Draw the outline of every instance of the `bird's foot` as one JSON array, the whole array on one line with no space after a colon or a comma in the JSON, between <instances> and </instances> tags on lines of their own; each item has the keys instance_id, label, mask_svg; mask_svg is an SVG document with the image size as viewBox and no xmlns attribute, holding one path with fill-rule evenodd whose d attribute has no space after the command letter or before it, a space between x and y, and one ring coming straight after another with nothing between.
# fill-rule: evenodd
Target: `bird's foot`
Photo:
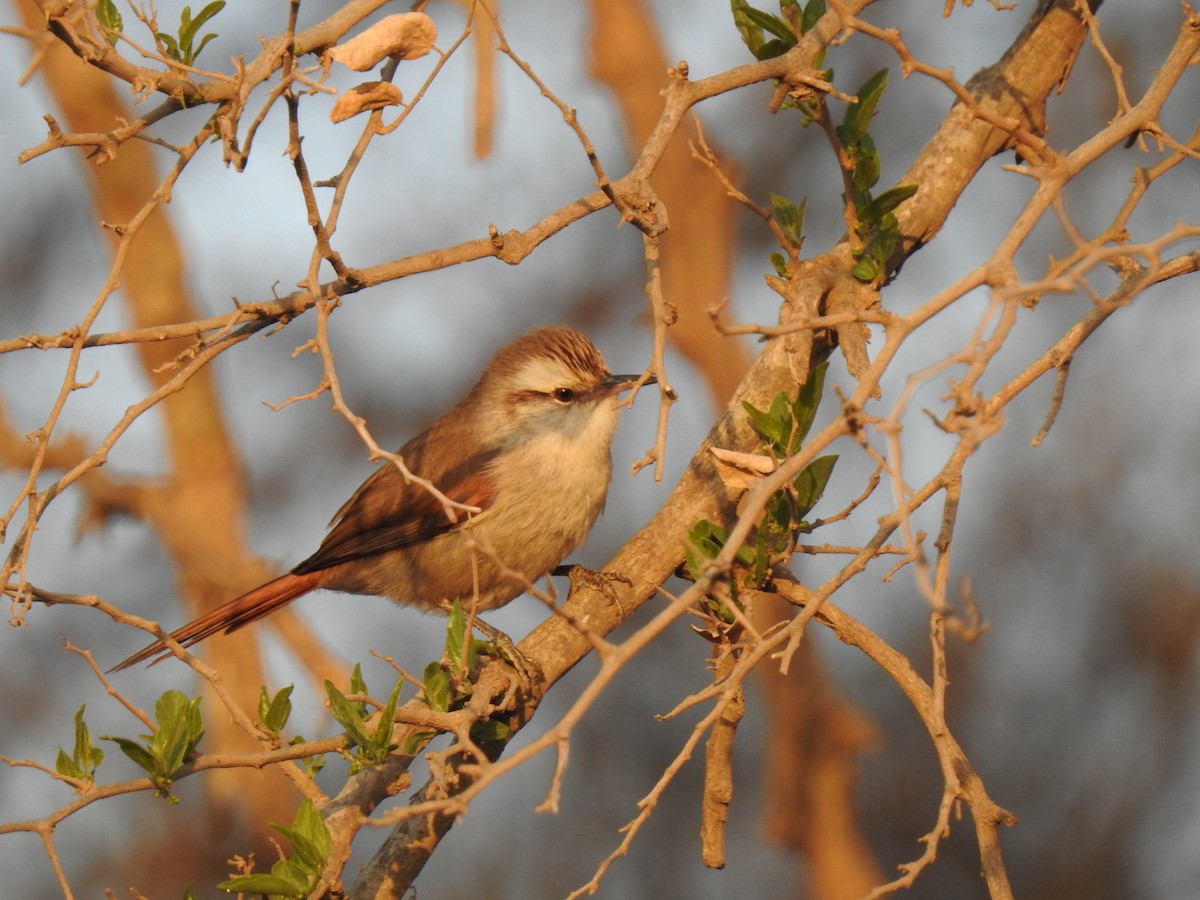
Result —
<instances>
[{"instance_id":1,"label":"bird's foot","mask_svg":"<svg viewBox=\"0 0 1200 900\"><path fill-rule=\"evenodd\" d=\"M619 583L629 587L633 586L631 580L620 573L595 571L580 565L564 565L556 568L552 574L568 577L570 584L570 595L582 588L590 588L599 591L616 607L623 620L625 616L625 611L619 597L615 585Z\"/></svg>"},{"instance_id":2,"label":"bird's foot","mask_svg":"<svg viewBox=\"0 0 1200 900\"><path fill-rule=\"evenodd\" d=\"M513 640L504 632L477 618L472 624L486 636L495 649L497 657L509 663L517 674L525 693L532 693L534 686L544 680L544 675L539 665L520 651Z\"/></svg>"}]
</instances>

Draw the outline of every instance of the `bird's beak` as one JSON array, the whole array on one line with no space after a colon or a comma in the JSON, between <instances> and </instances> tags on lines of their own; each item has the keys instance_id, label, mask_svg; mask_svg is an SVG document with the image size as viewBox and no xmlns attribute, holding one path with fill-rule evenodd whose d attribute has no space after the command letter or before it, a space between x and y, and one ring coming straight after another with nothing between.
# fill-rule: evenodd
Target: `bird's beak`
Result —
<instances>
[{"instance_id":1,"label":"bird's beak","mask_svg":"<svg viewBox=\"0 0 1200 900\"><path fill-rule=\"evenodd\" d=\"M602 390L609 395L616 395L632 388L637 382L644 377L640 374L625 374L621 375L610 375L602 384ZM656 384L657 380L655 376L649 375L643 384Z\"/></svg>"}]
</instances>

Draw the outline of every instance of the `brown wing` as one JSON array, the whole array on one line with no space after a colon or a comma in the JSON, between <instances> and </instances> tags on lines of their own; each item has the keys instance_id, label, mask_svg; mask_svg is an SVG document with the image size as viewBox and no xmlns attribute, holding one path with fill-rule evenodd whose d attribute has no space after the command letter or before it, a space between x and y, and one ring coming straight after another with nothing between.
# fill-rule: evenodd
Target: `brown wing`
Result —
<instances>
[{"instance_id":1,"label":"brown wing","mask_svg":"<svg viewBox=\"0 0 1200 900\"><path fill-rule=\"evenodd\" d=\"M367 479L335 515L333 527L316 552L291 570L294 574L305 574L373 555L406 547L462 527L466 520L466 513L456 510L454 522L447 515L440 500L421 485L406 483L395 465L387 463ZM493 489L485 470L495 452L475 453L458 466L431 479L445 495L456 502L486 510L493 500ZM401 454L415 471L438 466L417 466L422 461L421 446L403 448Z\"/></svg>"}]
</instances>

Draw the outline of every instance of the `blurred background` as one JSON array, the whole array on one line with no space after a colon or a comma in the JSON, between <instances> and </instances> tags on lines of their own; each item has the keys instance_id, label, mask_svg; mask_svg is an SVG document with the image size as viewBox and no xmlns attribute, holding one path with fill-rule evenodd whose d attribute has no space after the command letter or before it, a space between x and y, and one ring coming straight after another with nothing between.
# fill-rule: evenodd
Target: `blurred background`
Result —
<instances>
[{"instance_id":1,"label":"blurred background","mask_svg":"<svg viewBox=\"0 0 1200 900\"><path fill-rule=\"evenodd\" d=\"M1021 818L1002 838L1016 895L1023 898L1188 898L1200 877L1200 723L1195 650L1200 627L1200 560L1195 535L1200 499L1200 369L1193 363L1200 318L1192 282L1158 286L1107 322L1075 358L1061 415L1042 446L1031 448L1054 387L1048 377L1008 407L1008 426L968 464L952 579L968 578L991 630L972 647L952 639L948 719L995 800ZM550 239L516 268L490 259L408 278L349 297L331 321L331 339L345 396L382 445L396 447L470 387L492 351L537 324L568 322L587 332L615 371L640 371L651 354L640 233L605 209ZM554 897L587 882L697 719L655 719L705 682L705 644L680 624L625 671L575 731L559 815L536 814L555 762L544 755L476 801L417 881L420 896ZM350 265L368 265L531 224L593 188L595 173L558 112L515 67L499 59L494 150L482 162L471 155L473 64L465 51L452 59L404 127L373 144L349 192L336 242ZM315 548L333 511L371 470L362 443L323 397L275 412L266 406L313 390L322 376L316 356L292 352L314 334L311 314L222 355L213 369L251 488L249 538L256 552L286 569ZM36 81L16 86L31 57L23 39L7 33L0 58L0 194L1 337L61 331L82 318L110 264L79 157L59 151L18 166L17 153L42 141L52 102ZM187 255L187 279L205 316L288 292L307 270L312 241L289 160L282 106L267 119L246 173L225 169L215 146L191 163L168 208ZM763 715L753 692L739 734L726 870L709 872L698 861L700 763L686 766L629 852L604 878L601 897L805 897L804 876L793 856L763 838ZM52 765L56 748L72 746L72 716L83 703L93 736L141 731L61 642L87 647L107 666L143 645L142 637L87 609L34 607L23 627L0 632L0 755ZM199 778L179 783L177 807L141 794L97 804L63 823L54 836L78 896L153 884L152 896L180 896L189 880L207 898L238 841L190 820ZM863 758L860 817L884 871L920 855L918 839L934 825L942 783L928 738L895 685L855 650L808 631L840 690L874 721L872 747ZM768 111L769 84L704 102L704 131L752 198L808 196L806 255L821 253L843 233L837 170L821 134ZM167 556L144 523L117 519L98 532L76 535L80 501L71 491L54 501L37 534L28 574L37 586L98 596L170 626L183 621ZM656 408L648 395L623 416L608 507L577 561L597 568L660 507L717 413L703 377L672 350L667 365L682 400L672 409L665 479L628 471L654 440ZM501 18L512 46L578 114L611 177L626 172L632 152L611 95L588 74L586 8L535 0L504 5ZM1032 191L1033 180L1003 169L1009 153L992 162L963 196L943 233L913 258L882 296L886 308L906 313L988 257ZM371 598L318 594L296 605L339 658L361 662L370 686L392 683L372 648L418 668L441 651L445 623ZM965 78L1002 54L1035 6L1023 0L1007 13L981 2L940 19L932 4L876 4L865 17L900 29L917 57ZM948 91L926 78L901 79L893 54L860 37L828 55L847 91L882 66L894 71L873 130L889 185L905 170L950 106ZM724 2L651 4L670 60L686 59L694 79L750 61ZM908 571L882 584L883 563L833 599L923 666L928 664L928 610ZM1178 3L1105 4L1098 19L1135 103L1172 43L1181 19ZM80 375L99 379L68 402L60 428L97 442L148 388L128 348L89 350ZM1088 45L1064 94L1049 104L1050 146L1070 149L1115 115L1112 79ZM0 355L0 397L12 428L29 432L42 425L65 372L63 350ZM990 392L1024 368L1090 308L1084 296L1048 296L1020 325L981 387ZM964 346L989 302L982 292L948 309L892 366L879 411L887 411L909 376ZM773 243L758 219L738 214L731 317L774 322L778 298L762 284ZM1067 189L1067 209L1089 234L1110 222L1144 157L1135 148L1109 156ZM905 476L918 485L941 467L953 443L920 410L944 410L945 380L922 386L904 419ZM960 820L914 897L984 897L972 825ZM35 837L0 836L1 896L57 897L54 876ZM1133 239L1153 237L1200 208L1194 164L1160 181L1132 224ZM0 767L2 820L37 818L69 801L70 790L29 769ZM304 148L314 179L337 172L360 131L324 120L330 97L307 103ZM259 52L257 36L279 30L252 4L231 4L213 23L206 63ZM294 728L311 737L334 730L295 662L263 628L273 688L296 681ZM113 449L106 471L153 478L165 465L159 420L151 411ZM119 676L118 687L146 707L167 687L196 692L190 671L175 662ZM871 465L848 445L818 513L832 514L860 493ZM1021 276L1035 278L1071 245L1049 220L1022 251ZM561 714L596 670L589 659L552 691L522 744ZM891 504L883 491L849 521L828 528L817 541L862 543ZM1193 70L1168 104L1164 127L1190 135L1200 94ZM522 598L491 619L517 639L546 616L541 603ZM193 828L196 858L155 859L155 833ZM462 30L461 6L432 5L444 49ZM185 140L209 113L198 110L163 123L167 139ZM108 742L102 780L134 778L138 771ZM403 64L397 81L409 96L435 63L433 57ZM839 561L806 556L797 572L816 585ZM6 508L26 476L0 471L0 495ZM127 326L120 304L109 303L95 330ZM327 16L337 3L305 3L301 24ZM345 771L335 760L321 782L332 791ZM160 20L175 23L181 4L161 2ZM829 383L853 385L836 356ZM362 862L384 835L360 836ZM652 600L627 630L660 608ZM936 534L933 513L915 525Z\"/></svg>"}]
</instances>

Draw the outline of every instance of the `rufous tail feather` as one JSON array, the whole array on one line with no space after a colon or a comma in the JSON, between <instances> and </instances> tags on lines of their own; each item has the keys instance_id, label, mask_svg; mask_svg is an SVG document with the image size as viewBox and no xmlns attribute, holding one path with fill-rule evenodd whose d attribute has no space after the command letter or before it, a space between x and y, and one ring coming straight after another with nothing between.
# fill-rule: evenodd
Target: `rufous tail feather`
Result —
<instances>
[{"instance_id":1,"label":"rufous tail feather","mask_svg":"<svg viewBox=\"0 0 1200 900\"><path fill-rule=\"evenodd\" d=\"M288 573L264 584L230 601L172 632L169 636L185 647L189 647L219 632L231 632L272 613L319 586L322 572L318 570L300 575ZM162 641L156 641L109 670L110 672L124 669L157 655L151 666L169 656L170 652Z\"/></svg>"}]
</instances>

